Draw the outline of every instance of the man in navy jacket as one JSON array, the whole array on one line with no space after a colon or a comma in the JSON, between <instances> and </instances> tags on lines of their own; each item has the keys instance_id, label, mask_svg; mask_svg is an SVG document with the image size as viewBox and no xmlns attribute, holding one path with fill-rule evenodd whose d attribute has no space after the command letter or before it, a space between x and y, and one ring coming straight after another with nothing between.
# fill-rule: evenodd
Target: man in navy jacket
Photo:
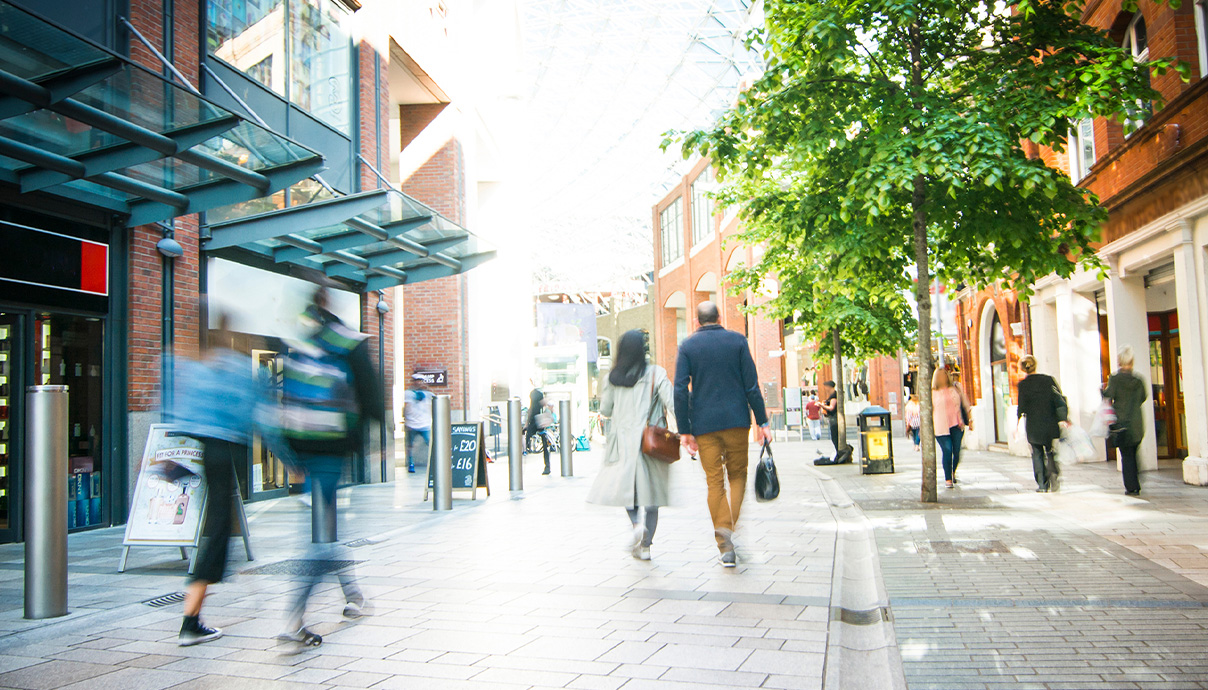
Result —
<instances>
[{"instance_id":1,"label":"man in navy jacket","mask_svg":"<svg viewBox=\"0 0 1208 690\"><path fill-rule=\"evenodd\" d=\"M713 302L705 301L698 305L696 312L699 330L680 344L675 372L674 395L675 416L683 444L691 451L699 454L708 484L708 502L722 563L726 567L734 567L736 563L732 539L745 492L748 463L748 447L752 412L758 427L756 438L761 443L770 439L767 416L754 362L745 337L720 326L718 308ZM727 497L726 478L731 488Z\"/></svg>"}]
</instances>

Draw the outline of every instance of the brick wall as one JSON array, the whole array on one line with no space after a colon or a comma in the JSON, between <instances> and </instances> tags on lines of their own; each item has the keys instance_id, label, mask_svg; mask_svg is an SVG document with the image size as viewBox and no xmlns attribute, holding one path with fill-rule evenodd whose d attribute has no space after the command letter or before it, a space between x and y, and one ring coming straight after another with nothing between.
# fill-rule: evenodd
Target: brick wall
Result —
<instances>
[{"instance_id":1,"label":"brick wall","mask_svg":"<svg viewBox=\"0 0 1208 690\"><path fill-rule=\"evenodd\" d=\"M433 392L451 395L451 409L468 413L464 403L468 398L468 322L464 307L466 288L464 276L452 276L402 286L403 370L407 373L421 369L444 369L448 371L448 384L444 387L433 387ZM461 143L451 139L403 183L403 191L455 222L463 223L465 215L465 164Z\"/></svg>"}]
</instances>

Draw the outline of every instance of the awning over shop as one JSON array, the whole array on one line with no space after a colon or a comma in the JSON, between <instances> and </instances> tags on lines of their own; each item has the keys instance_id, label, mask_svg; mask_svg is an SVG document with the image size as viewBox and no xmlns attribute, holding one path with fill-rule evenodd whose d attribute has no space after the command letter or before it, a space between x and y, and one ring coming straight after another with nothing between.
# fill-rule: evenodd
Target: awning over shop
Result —
<instances>
[{"instance_id":1,"label":"awning over shop","mask_svg":"<svg viewBox=\"0 0 1208 690\"><path fill-rule=\"evenodd\" d=\"M158 221L267 196L322 170L323 160L319 154L216 105L158 75L52 25L30 13L0 0L0 180L17 186L22 193L41 191L129 215L129 226Z\"/></svg>"},{"instance_id":2,"label":"awning over shop","mask_svg":"<svg viewBox=\"0 0 1208 690\"><path fill-rule=\"evenodd\" d=\"M284 273L294 266L323 272L327 276L364 292L463 273L493 258L496 252L485 247L479 238L418 201L394 189L375 190L212 224L202 248L209 254Z\"/></svg>"}]
</instances>

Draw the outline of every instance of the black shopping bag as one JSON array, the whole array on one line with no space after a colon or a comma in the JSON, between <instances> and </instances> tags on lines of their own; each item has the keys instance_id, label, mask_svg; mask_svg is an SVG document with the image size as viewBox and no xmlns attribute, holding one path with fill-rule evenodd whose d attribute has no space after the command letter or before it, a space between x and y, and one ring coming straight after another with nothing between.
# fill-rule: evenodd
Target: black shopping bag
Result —
<instances>
[{"instance_id":1,"label":"black shopping bag","mask_svg":"<svg viewBox=\"0 0 1208 690\"><path fill-rule=\"evenodd\" d=\"M778 497L780 490L780 485L769 442L765 442L761 451L756 471L755 484L755 490L757 501L769 501Z\"/></svg>"}]
</instances>

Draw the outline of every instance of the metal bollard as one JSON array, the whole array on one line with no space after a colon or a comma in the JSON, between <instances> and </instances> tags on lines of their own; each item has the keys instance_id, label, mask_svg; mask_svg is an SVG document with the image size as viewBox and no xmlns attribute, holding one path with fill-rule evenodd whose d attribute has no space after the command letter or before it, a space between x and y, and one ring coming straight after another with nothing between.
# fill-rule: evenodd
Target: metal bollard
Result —
<instances>
[{"instance_id":1,"label":"metal bollard","mask_svg":"<svg viewBox=\"0 0 1208 690\"><path fill-rule=\"evenodd\" d=\"M561 472L562 477L573 477L572 455L575 441L571 425L571 400L560 400L559 405L559 421Z\"/></svg>"},{"instance_id":2,"label":"metal bollard","mask_svg":"<svg viewBox=\"0 0 1208 690\"><path fill-rule=\"evenodd\" d=\"M433 406L431 442L432 449L431 460L434 464L432 473L433 479L433 510L452 510L452 456L451 433L451 400L449 395L436 395L433 400Z\"/></svg>"},{"instance_id":3,"label":"metal bollard","mask_svg":"<svg viewBox=\"0 0 1208 690\"><path fill-rule=\"evenodd\" d=\"M25 466L25 563L24 618L41 619L62 616L68 613L67 590L67 530L68 422L68 387L64 385L28 386L26 399L28 411L26 431L28 454Z\"/></svg>"},{"instance_id":4,"label":"metal bollard","mask_svg":"<svg viewBox=\"0 0 1208 690\"><path fill-rule=\"evenodd\" d=\"M509 473L509 491L523 491L523 427L521 417L521 400L515 396L508 400L507 407Z\"/></svg>"}]
</instances>

